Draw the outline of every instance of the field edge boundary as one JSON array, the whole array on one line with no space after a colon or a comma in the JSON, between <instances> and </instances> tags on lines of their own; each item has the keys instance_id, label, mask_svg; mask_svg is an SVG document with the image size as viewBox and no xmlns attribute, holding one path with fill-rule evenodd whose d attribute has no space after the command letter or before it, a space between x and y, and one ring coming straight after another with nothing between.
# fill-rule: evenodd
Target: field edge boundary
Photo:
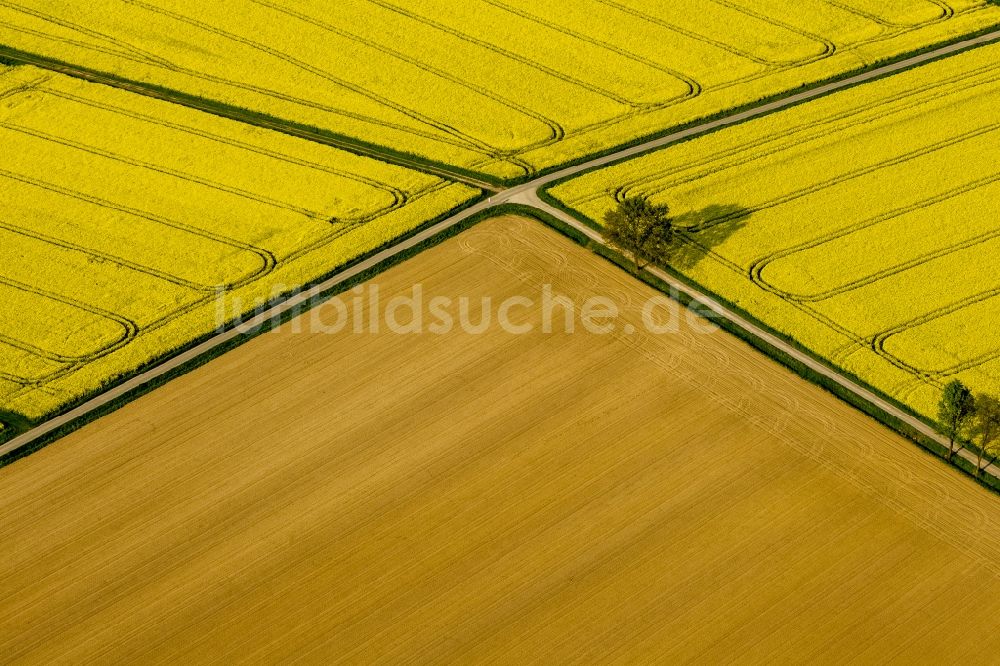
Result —
<instances>
[{"instance_id":1,"label":"field edge boundary","mask_svg":"<svg viewBox=\"0 0 1000 666\"><path fill-rule=\"evenodd\" d=\"M758 118L855 87L900 74L913 69L1000 41L1000 21L991 25L897 54L876 59L862 66L807 83L710 114L643 134L627 141L607 147L543 168L532 174L508 179L500 179L499 184L511 188L548 178L554 174L590 163L703 125L726 119L800 95L808 95L821 88L851 80L906 61L930 54L934 55L914 62L902 69L886 72L811 96L753 118ZM570 176L560 177L554 184L608 165L586 168ZM935 53L958 45L963 47L942 53ZM655 152L660 147L654 147L647 152ZM993 37L984 41L976 41L988 36ZM999 0L988 0L997 4ZM737 124L743 120L725 126Z\"/></svg>"},{"instance_id":2,"label":"field edge boundary","mask_svg":"<svg viewBox=\"0 0 1000 666\"><path fill-rule=\"evenodd\" d=\"M870 63L709 114L643 134L623 142L596 150L515 178L504 178L440 161L420 154L403 151L352 136L271 115L244 107L71 63L63 60L26 51L0 43L0 62L28 64L75 78L132 92L253 126L268 129L411 169L496 192L532 182L689 129L728 118L793 97L801 95L929 54L934 56L913 63L904 69L888 72L804 99L794 105L890 76L1000 40L1000 21L991 25L893 55L874 59ZM969 41L960 49L934 54ZM976 41L992 34L992 40Z\"/></svg>"},{"instance_id":3,"label":"field edge boundary","mask_svg":"<svg viewBox=\"0 0 1000 666\"><path fill-rule=\"evenodd\" d=\"M23 431L0 447L0 469L11 464L150 393L173 380L195 370L228 352L312 309L486 220L507 215L517 215L535 220L619 268L703 318L708 307L685 290L677 289L645 270L637 275L629 270L629 262L620 252L603 244L544 210L528 204L507 202L494 205L480 198L465 205L465 215L442 214L408 236L416 242L392 252L404 239L397 239L390 248L337 271L326 280L302 290L278 303L273 303L257 308L262 319L247 331L235 326L227 330L225 340L218 335L191 343L185 350L190 353L206 343L210 346L175 365L169 363L183 352L176 351L144 371L139 371L79 402L59 416L36 425L34 430ZM801 378L831 394L914 444L925 453L945 463L986 489L1000 495L1000 477L988 469L980 476L975 475L973 463L961 454L947 461L947 449L938 442L847 387L813 370L799 360L728 318L715 316L710 318L718 327ZM705 294L833 372L926 423L924 419L882 392L836 367L708 289L668 269L666 273L683 285ZM591 220L568 208L542 189L537 193L542 200L595 231L601 228ZM285 306L279 316L263 316L277 305ZM137 383L132 387L121 390L122 383ZM61 417L66 421L46 426ZM46 431L33 435L38 428ZM26 440L12 446L19 439ZM291 305L298 296L301 300Z\"/></svg>"},{"instance_id":4,"label":"field edge boundary","mask_svg":"<svg viewBox=\"0 0 1000 666\"><path fill-rule=\"evenodd\" d=\"M360 156L472 186L494 191L505 182L492 175L441 162L418 154L397 150L388 146L371 142L345 134L282 118L244 107L150 83L135 80L57 59L25 51L0 43L0 63L9 62L11 66L28 65L94 84L103 85L247 125L281 133L303 140L331 147Z\"/></svg>"},{"instance_id":5,"label":"field edge boundary","mask_svg":"<svg viewBox=\"0 0 1000 666\"><path fill-rule=\"evenodd\" d=\"M545 169L535 176L510 183L511 187L543 180L539 191L554 188L569 181L596 171L639 158L682 143L733 127L865 85L889 78L987 46L1000 43L1000 23L990 27L927 47L873 63L845 74L835 76L701 118L697 121L684 123L620 145L612 150L604 150L590 155L585 159L577 159ZM676 134L687 133L708 124L714 124L724 121L705 131L697 131L684 137L661 145L661 140ZM606 160L620 153L643 147L648 144L656 144L619 159ZM930 57L917 60L899 69L879 71L930 54ZM762 113L753 113L757 110L801 96L786 104L781 104ZM827 86L836 86L829 90L818 90ZM944 54L937 51L948 49ZM837 85L843 82L850 82L845 85Z\"/></svg>"},{"instance_id":6,"label":"field edge boundary","mask_svg":"<svg viewBox=\"0 0 1000 666\"><path fill-rule=\"evenodd\" d=\"M49 416L33 421L13 413L0 411L0 421L9 426L11 433L0 434L0 469L42 448L93 421L118 409L175 378L185 374L237 347L400 263L490 217L506 214L509 204L490 205L485 195L480 194L368 252L332 269L299 289L279 296L239 316L223 330L210 332L162 354L71 402ZM282 309L275 317L274 310Z\"/></svg>"},{"instance_id":7,"label":"field edge boundary","mask_svg":"<svg viewBox=\"0 0 1000 666\"><path fill-rule=\"evenodd\" d=\"M971 442L963 441L954 458L948 462L948 450L937 441L852 390L810 368L799 360L726 317L714 316L709 319L722 329L740 339L767 357L790 370L803 379L823 389L919 446L920 449L957 469L989 490L1000 495L1000 475L988 469L997 467L996 461L985 469L983 476L975 476L975 464L960 453L975 450ZM702 293L820 365L889 404L906 415L919 421L929 428L936 430L936 424L859 378L822 358L796 340L766 324L722 296L668 267L656 266L683 286ZM616 250L604 244L595 242L585 234L544 211L532 208L537 213L532 216L667 296L699 315L705 305L694 296L682 290L672 289L667 283L645 270L637 275L631 271L629 260ZM602 229L594 221L566 206L542 188L537 194L543 202L572 217L596 232Z\"/></svg>"}]
</instances>

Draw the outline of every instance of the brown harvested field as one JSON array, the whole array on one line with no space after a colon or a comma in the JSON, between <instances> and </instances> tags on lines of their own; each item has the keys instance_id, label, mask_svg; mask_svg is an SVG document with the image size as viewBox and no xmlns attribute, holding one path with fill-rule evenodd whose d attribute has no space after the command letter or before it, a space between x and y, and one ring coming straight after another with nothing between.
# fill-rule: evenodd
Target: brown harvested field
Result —
<instances>
[{"instance_id":1,"label":"brown harvested field","mask_svg":"<svg viewBox=\"0 0 1000 666\"><path fill-rule=\"evenodd\" d=\"M276 661L555 662L574 660L823 661L985 662L1000 654L1000 500L845 405L724 334L652 336L462 334L409 336L295 333L289 327L267 334L0 472L0 660L25 662ZM421 280L427 293L535 296L545 281L567 296L609 292L635 312L651 291L535 222L507 218L487 222L379 277L383 299Z\"/></svg>"}]
</instances>

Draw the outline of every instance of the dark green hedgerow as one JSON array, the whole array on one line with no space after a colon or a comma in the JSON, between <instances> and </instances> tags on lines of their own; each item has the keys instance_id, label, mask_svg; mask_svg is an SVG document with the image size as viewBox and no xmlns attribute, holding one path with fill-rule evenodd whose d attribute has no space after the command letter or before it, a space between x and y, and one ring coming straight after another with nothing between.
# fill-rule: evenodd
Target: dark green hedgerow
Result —
<instances>
[{"instance_id":1,"label":"dark green hedgerow","mask_svg":"<svg viewBox=\"0 0 1000 666\"><path fill-rule=\"evenodd\" d=\"M13 65L30 64L70 75L81 76L87 80L101 83L172 102L210 114L302 138L364 156L459 181L467 179L494 186L500 185L502 181L494 176L441 162L413 153L402 151L329 130L272 116L267 114L216 100L186 93L147 82L136 81L114 74L19 50L0 43L0 62L8 62Z\"/></svg>"},{"instance_id":2,"label":"dark green hedgerow","mask_svg":"<svg viewBox=\"0 0 1000 666\"><path fill-rule=\"evenodd\" d=\"M144 82L133 81L117 75L71 64L57 59L26 52L0 43L0 61L15 65L26 62L49 66L57 71L61 68L86 74L93 79L146 90L209 113L281 131L282 125L309 134L322 143L327 140L336 141L342 149L350 151L352 145L359 154L376 157L414 168L422 167L480 181L495 186L516 186L569 167L575 166L712 121L728 117L833 83L847 79L926 53L985 35L998 29L999 25L993 25L921 48L878 60L861 67L749 102L742 105L655 131L616 145L586 154L572 160L516 178L505 179L489 174L448 164L414 153L409 153L316 127L288 121L259 112ZM1000 5L1000 0L986 0L989 4Z\"/></svg>"},{"instance_id":3,"label":"dark green hedgerow","mask_svg":"<svg viewBox=\"0 0 1000 666\"><path fill-rule=\"evenodd\" d=\"M28 419L17 413L3 410L0 410L0 441L0 445L8 441L22 432L28 429L31 425Z\"/></svg>"}]
</instances>

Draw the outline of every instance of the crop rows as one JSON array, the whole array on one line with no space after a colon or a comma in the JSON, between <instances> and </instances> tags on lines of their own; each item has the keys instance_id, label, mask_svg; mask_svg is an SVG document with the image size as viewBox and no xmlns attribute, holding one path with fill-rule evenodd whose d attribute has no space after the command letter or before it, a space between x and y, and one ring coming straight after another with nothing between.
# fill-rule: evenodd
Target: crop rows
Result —
<instances>
[{"instance_id":1,"label":"crop rows","mask_svg":"<svg viewBox=\"0 0 1000 666\"><path fill-rule=\"evenodd\" d=\"M746 349L739 339L681 321L676 334L656 335L643 327L643 306L657 292L534 221L507 217L488 220L378 276L382 300L407 295L418 281L433 293L509 299L546 285L577 304L599 293L614 303L635 334L542 333L543 305L519 308L518 320L536 323L534 332L512 337L497 327L482 334L399 336L383 328L360 345L354 333L302 336L287 326L188 374L0 474L0 523L10 547L1 570L0 654L27 663L91 663L107 656L126 663L212 661L303 662L541 663L821 662L834 653L840 662L977 663L1000 647L994 612L1000 605L1000 522L995 499L840 400ZM941 640L942 617L963 629Z\"/></svg>"},{"instance_id":2,"label":"crop rows","mask_svg":"<svg viewBox=\"0 0 1000 666\"><path fill-rule=\"evenodd\" d=\"M1000 97L999 47L987 47L755 122L714 134L570 181L552 190L556 197L595 221L625 196L643 196L675 206L686 247L674 267L763 321L923 414L933 416L939 387L957 377L987 392L999 389L993 367L1000 358L1000 340L991 328L1000 313L998 210L1000 175L994 157L1000 123L993 112Z\"/></svg>"},{"instance_id":3,"label":"crop rows","mask_svg":"<svg viewBox=\"0 0 1000 666\"><path fill-rule=\"evenodd\" d=\"M471 198L476 193L469 188L301 141L105 88L91 86L26 67L8 71L0 80L0 139L8 149L0 160L0 193L6 203L0 222L0 409L36 419L213 330L218 324L217 302L222 299L232 311L221 313L227 320L280 293L309 282Z\"/></svg>"},{"instance_id":4,"label":"crop rows","mask_svg":"<svg viewBox=\"0 0 1000 666\"><path fill-rule=\"evenodd\" d=\"M0 42L9 46L343 134L498 177L517 178L670 127L849 71L859 66L1000 23L1000 10L981 0L878 2L871 0L806 0L798 4L774 0L693 0L668 12L654 0L591 0L539 3L526 0L478 0L464 4L443 0L343 0L332 13L322 1L247 0L223 6L179 0L104 0L53 9L45 1L0 2ZM150 35L172 34L169 42Z\"/></svg>"}]
</instances>

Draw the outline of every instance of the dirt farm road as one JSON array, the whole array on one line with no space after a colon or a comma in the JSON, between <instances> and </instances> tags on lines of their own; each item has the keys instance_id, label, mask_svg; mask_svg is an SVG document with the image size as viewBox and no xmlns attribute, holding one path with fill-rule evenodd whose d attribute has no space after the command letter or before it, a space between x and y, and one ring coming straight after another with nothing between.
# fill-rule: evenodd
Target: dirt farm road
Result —
<instances>
[{"instance_id":1,"label":"dirt farm road","mask_svg":"<svg viewBox=\"0 0 1000 666\"><path fill-rule=\"evenodd\" d=\"M473 216L507 203L523 204L544 212L583 232L596 243L604 243L599 233L574 218L542 201L538 192L556 181L596 168L620 162L679 141L758 117L979 46L1000 41L1000 29L977 37L933 50L853 76L829 83L649 141L611 154L558 170L520 185L493 193L486 199L382 251L306 291L294 295L245 323L248 329L275 320L360 274L448 230ZM936 441L947 444L931 427L870 392L847 377L815 360L779 338L756 326L700 290L678 282L662 271L654 268L651 273L706 308L882 410ZM28 430L0 447L0 456L7 455L40 440L61 428L100 410L116 400L241 336L245 329L237 328L222 333L130 379L65 413ZM76 71L64 65L47 66L44 59L37 60L24 57L24 62L94 81L93 73ZM126 89L179 103L183 102L165 97L162 91L137 89L130 82ZM454 180L481 186L481 182L459 173L447 174ZM991 475L1000 476L1000 467L993 463L986 469ZM974 464L976 456L963 449L959 454ZM405 165L442 176L442 169L429 170L412 164ZM380 159L399 164L398 158L382 155ZM239 118L251 124L260 124L256 118ZM102 81L97 82L126 87L110 79ZM288 131L268 122L267 128Z\"/></svg>"}]
</instances>

